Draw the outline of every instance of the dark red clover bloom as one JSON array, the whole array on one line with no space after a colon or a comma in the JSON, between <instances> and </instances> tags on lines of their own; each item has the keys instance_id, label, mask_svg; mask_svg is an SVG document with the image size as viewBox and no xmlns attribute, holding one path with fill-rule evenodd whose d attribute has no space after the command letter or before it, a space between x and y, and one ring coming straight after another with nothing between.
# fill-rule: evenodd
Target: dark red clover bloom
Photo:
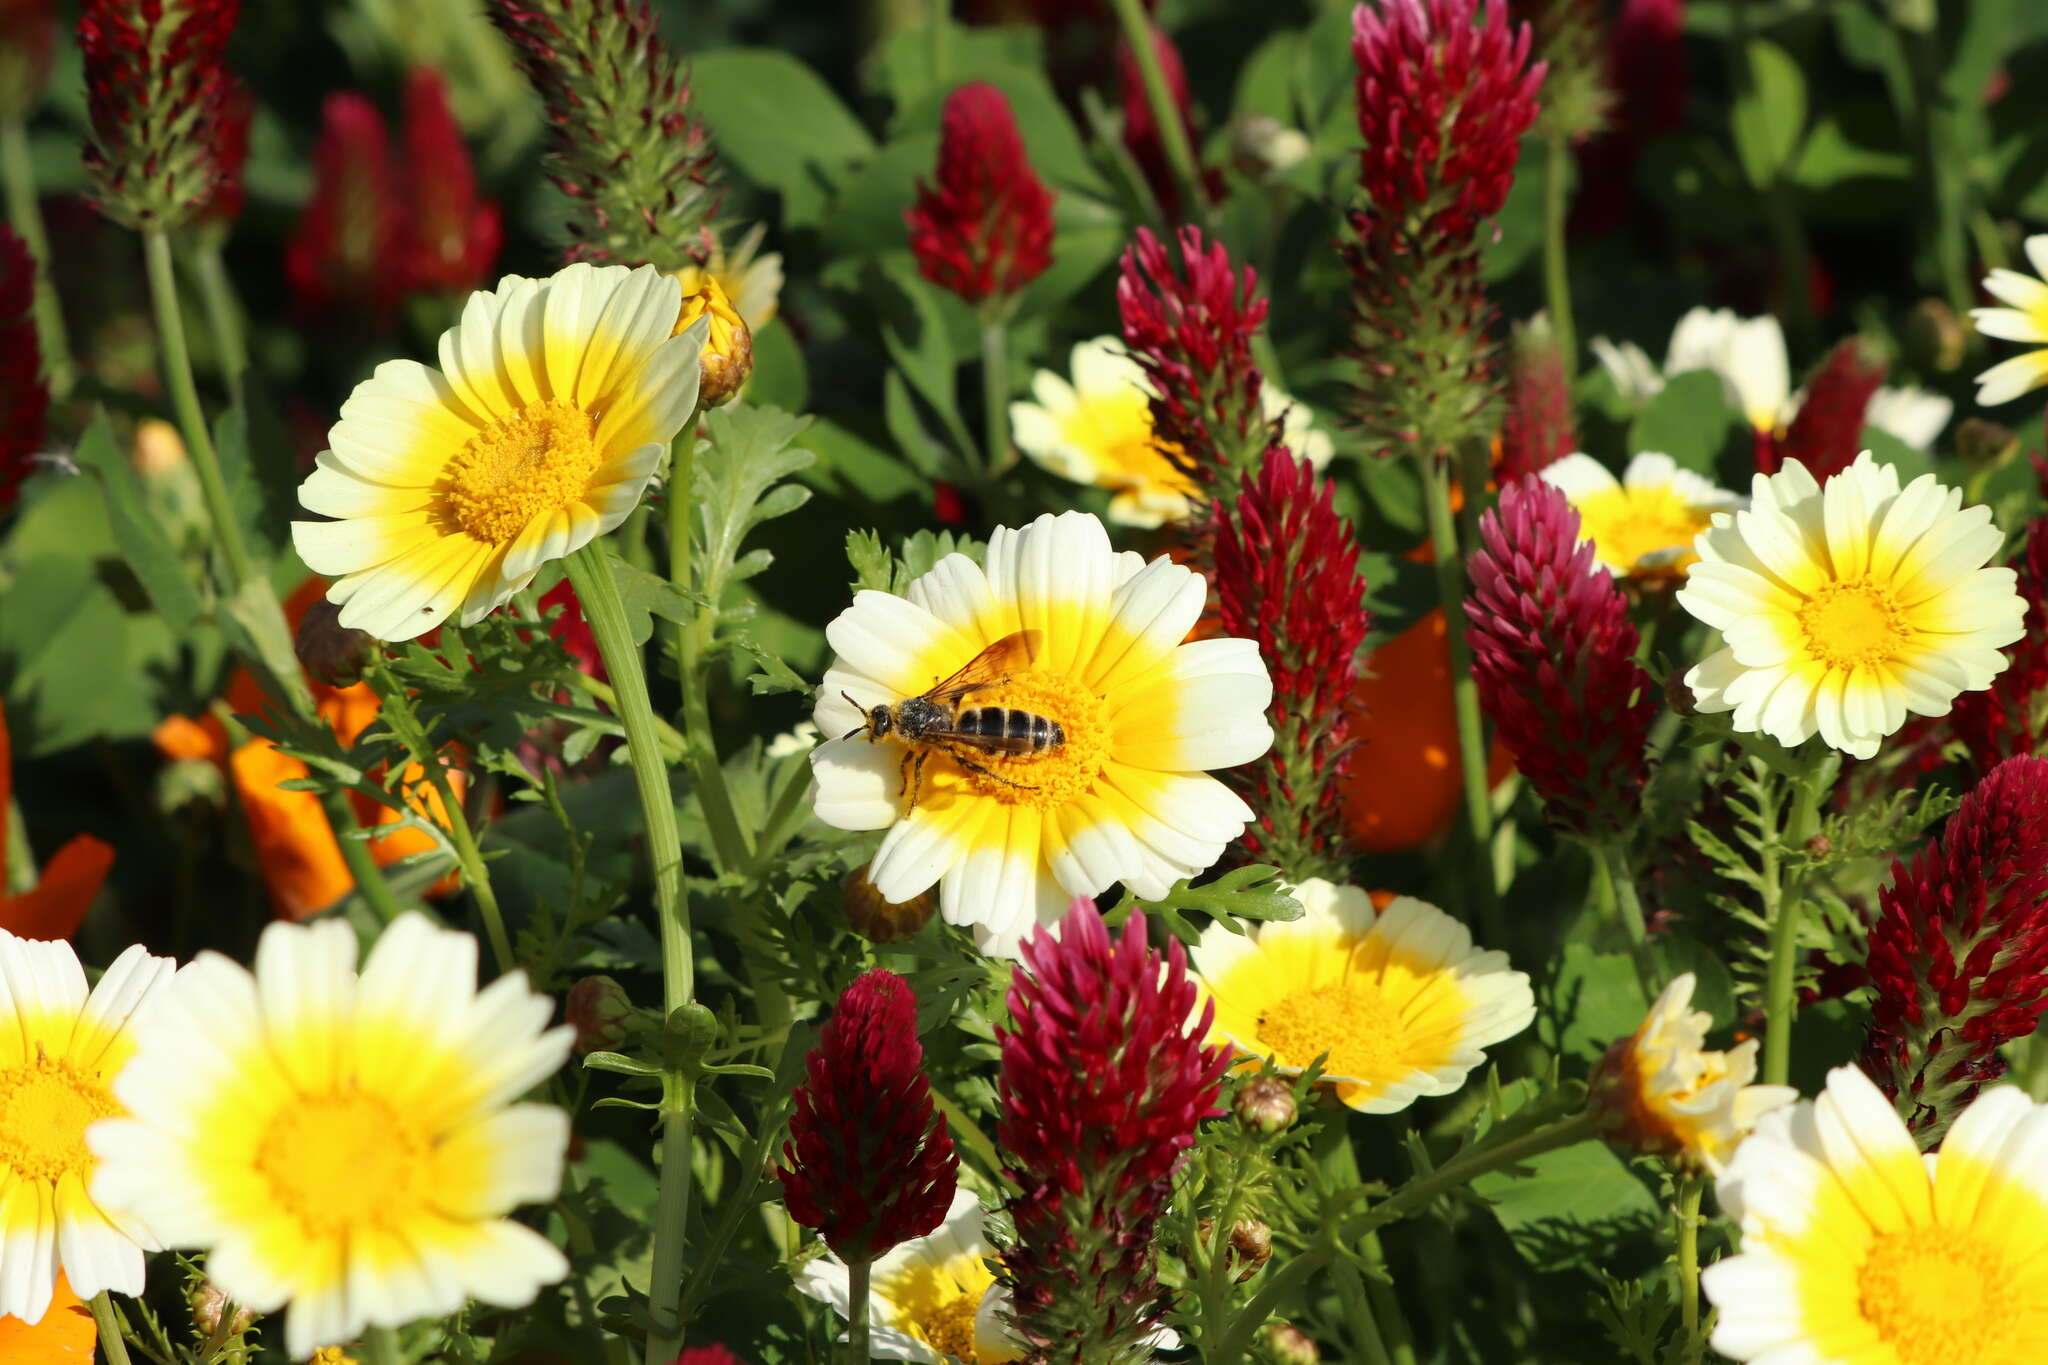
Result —
<instances>
[{"instance_id":1,"label":"dark red clover bloom","mask_svg":"<svg viewBox=\"0 0 2048 1365\"><path fill-rule=\"evenodd\" d=\"M993 86L975 81L954 91L945 102L936 176L931 183L919 181L917 199L905 213L911 248L923 276L972 303L1015 293L1043 273L1051 263L1052 194L1032 170L1007 98Z\"/></svg>"},{"instance_id":2,"label":"dark red clover bloom","mask_svg":"<svg viewBox=\"0 0 2048 1365\"><path fill-rule=\"evenodd\" d=\"M2006 651L2012 663L1984 689L1959 695L1945 723L1951 733L1965 745L1971 767L1981 776L2007 756L2035 753L2045 737L2036 701L2048 692L2048 519L2036 518L2028 524L2025 541L2010 561L2017 574L2016 588L2026 605L2023 637Z\"/></svg>"},{"instance_id":3,"label":"dark red clover bloom","mask_svg":"<svg viewBox=\"0 0 2048 1365\"><path fill-rule=\"evenodd\" d=\"M1543 319L1516 327L1510 349L1506 403L1503 415L1496 475L1501 485L1537 472L1577 450L1568 368L1554 333Z\"/></svg>"},{"instance_id":4,"label":"dark red clover bloom","mask_svg":"<svg viewBox=\"0 0 2048 1365\"><path fill-rule=\"evenodd\" d=\"M1177 940L1162 953L1149 946L1143 916L1133 914L1120 936L1113 939L1091 902L1078 901L1058 926L1038 929L1021 947L1022 965L1009 992L1010 1027L997 1030L1002 1053L999 1140L1016 1193L1009 1201L1016 1241L1003 1249L999 1277L1009 1290L1012 1324L1038 1360L1128 1360L1157 1324L1162 1306L1152 1244L1175 1174L1202 1120L1222 1113L1215 1104L1228 1053L1203 1046L1214 1007L1193 1018L1196 993Z\"/></svg>"},{"instance_id":5,"label":"dark red clover bloom","mask_svg":"<svg viewBox=\"0 0 2048 1365\"><path fill-rule=\"evenodd\" d=\"M844 990L817 1046L806 1057L806 1081L799 1085L779 1174L790 1217L819 1233L833 1252L848 1263L875 1258L899 1243L930 1233L942 1221L956 1189L957 1159L944 1117L934 1112L916 1028L916 1000L910 987L893 972L875 968Z\"/></svg>"},{"instance_id":6,"label":"dark red clover bloom","mask_svg":"<svg viewBox=\"0 0 2048 1365\"><path fill-rule=\"evenodd\" d=\"M189 219L209 198L222 171L216 156L234 82L223 58L238 16L239 0L84 0L78 25L91 127L84 155L99 208L116 221L131 228L176 227Z\"/></svg>"},{"instance_id":7,"label":"dark red clover bloom","mask_svg":"<svg viewBox=\"0 0 2048 1365\"><path fill-rule=\"evenodd\" d=\"M1594 562L1592 543L1579 540L1579 519L1561 491L1535 478L1524 478L1503 489L1498 507L1480 519L1480 549L1469 565L1474 592L1466 604L1475 678L1483 706L1520 770L1546 802L1546 815L1561 831L1590 839L1610 838L1633 824L1648 771L1647 737L1661 700L1656 684L1635 660L1639 637L1614 579Z\"/></svg>"},{"instance_id":8,"label":"dark red clover bloom","mask_svg":"<svg viewBox=\"0 0 2048 1365\"><path fill-rule=\"evenodd\" d=\"M1775 473L1787 458L1798 458L1816 480L1824 481L1849 466L1863 448L1862 437L1869 402L1889 374L1886 362L1858 337L1850 337L1832 348L1814 372L1798 411L1782 439L1774 443L1767 454L1759 443L1760 472Z\"/></svg>"},{"instance_id":9,"label":"dark red clover bloom","mask_svg":"<svg viewBox=\"0 0 2048 1365\"><path fill-rule=\"evenodd\" d=\"M21 240L8 228L0 225L0 512L11 506L44 441L48 394L42 375L38 336L33 314L36 263Z\"/></svg>"},{"instance_id":10,"label":"dark red clover bloom","mask_svg":"<svg viewBox=\"0 0 2048 1365\"><path fill-rule=\"evenodd\" d=\"M378 324L389 323L406 288L396 255L404 213L385 122L373 102L358 92L330 93L323 106L322 130L313 154L313 188L285 250L285 270L298 312L308 320L343 314Z\"/></svg>"},{"instance_id":11,"label":"dark red clover bloom","mask_svg":"<svg viewBox=\"0 0 2048 1365\"><path fill-rule=\"evenodd\" d=\"M403 176L406 188L399 265L409 291L466 292L483 286L496 260L502 238L499 206L480 197L476 174L460 129L448 105L445 83L437 71L423 66L413 72L406 87Z\"/></svg>"}]
</instances>

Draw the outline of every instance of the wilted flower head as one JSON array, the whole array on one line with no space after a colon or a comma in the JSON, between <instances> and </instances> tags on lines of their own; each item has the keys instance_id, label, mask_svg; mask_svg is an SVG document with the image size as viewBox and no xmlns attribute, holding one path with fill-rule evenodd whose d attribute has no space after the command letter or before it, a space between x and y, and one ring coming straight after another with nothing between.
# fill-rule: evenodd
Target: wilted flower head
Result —
<instances>
[{"instance_id":1,"label":"wilted flower head","mask_svg":"<svg viewBox=\"0 0 2048 1365\"><path fill-rule=\"evenodd\" d=\"M1538 133L1580 141L1605 128L1613 96L1605 46L1606 28L1600 0L1511 0L1512 12L1532 25L1535 51L1547 68L1536 127Z\"/></svg>"},{"instance_id":2,"label":"wilted flower head","mask_svg":"<svg viewBox=\"0 0 2048 1365\"><path fill-rule=\"evenodd\" d=\"M1648 774L1647 732L1661 699L1652 679L1635 660L1638 638L1619 588L1595 561L1593 544L1579 539L1579 520L1562 491L1536 479L1523 479L1503 490L1499 505L1480 520L1481 549L1470 561L1474 596L1466 603L1474 671L1482 702L1525 776L1544 799L1547 818L1570 834L1597 838L1615 835L1634 822L1639 794Z\"/></svg>"},{"instance_id":3,"label":"wilted flower head","mask_svg":"<svg viewBox=\"0 0 2048 1365\"><path fill-rule=\"evenodd\" d=\"M91 129L84 156L100 210L123 225L135 229L176 227L189 219L211 193L221 172L215 155L232 83L223 58L238 15L239 0L85 0L79 19Z\"/></svg>"},{"instance_id":4,"label":"wilted flower head","mask_svg":"<svg viewBox=\"0 0 2048 1365\"><path fill-rule=\"evenodd\" d=\"M0 225L0 511L12 505L36 455L43 447L49 393L42 378L38 335L33 315L36 263L21 240L8 228Z\"/></svg>"},{"instance_id":5,"label":"wilted flower head","mask_svg":"<svg viewBox=\"0 0 2048 1365\"><path fill-rule=\"evenodd\" d=\"M991 84L973 81L952 92L944 108L938 164L933 182L919 181L917 200L904 214L910 231L910 247L924 276L971 303L1011 295L1039 276L1051 264L1052 195L1031 167L1007 98Z\"/></svg>"},{"instance_id":6,"label":"wilted flower head","mask_svg":"<svg viewBox=\"0 0 2048 1365\"><path fill-rule=\"evenodd\" d=\"M930 1233L943 1220L956 1188L957 1160L944 1118L934 1112L916 1030L916 1000L909 986L892 972L875 968L844 990L817 1046L806 1057L806 1082L797 1087L790 1131L778 1172L791 1218L818 1231L834 1253L846 1262L871 1260L900 1243Z\"/></svg>"},{"instance_id":7,"label":"wilted flower head","mask_svg":"<svg viewBox=\"0 0 2048 1365\"><path fill-rule=\"evenodd\" d=\"M245 86L235 81L223 102L215 136L208 148L215 164L214 184L197 218L203 223L232 224L240 215L247 199L243 176L248 153L250 129L256 107L255 98Z\"/></svg>"}]
</instances>

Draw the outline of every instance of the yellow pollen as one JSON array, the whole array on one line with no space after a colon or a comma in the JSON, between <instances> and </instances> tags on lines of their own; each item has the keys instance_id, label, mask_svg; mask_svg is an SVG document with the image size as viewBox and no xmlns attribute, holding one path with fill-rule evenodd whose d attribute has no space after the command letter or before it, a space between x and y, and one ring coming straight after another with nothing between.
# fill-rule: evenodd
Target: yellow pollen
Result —
<instances>
[{"instance_id":1,"label":"yellow pollen","mask_svg":"<svg viewBox=\"0 0 2048 1365\"><path fill-rule=\"evenodd\" d=\"M1857 1275L1858 1304L1864 1319L1893 1350L1900 1365L2001 1365L2021 1358L2021 1319L2011 1311L2010 1295L2017 1267L1966 1229L1941 1226L1910 1226L1880 1237L1871 1247Z\"/></svg>"},{"instance_id":2,"label":"yellow pollen","mask_svg":"<svg viewBox=\"0 0 2048 1365\"><path fill-rule=\"evenodd\" d=\"M412 1212L427 1192L431 1147L416 1130L381 1100L354 1090L301 1099L274 1118L258 1145L255 1166L267 1181L279 1208L297 1220L310 1237L334 1236L359 1227L377 1225Z\"/></svg>"},{"instance_id":3,"label":"yellow pollen","mask_svg":"<svg viewBox=\"0 0 2048 1365\"><path fill-rule=\"evenodd\" d=\"M1596 557L1604 564L1624 572L1633 571L1644 557L1677 548L1683 551L1665 571L1681 570L1696 559L1689 548L1698 534L1709 524L1710 514L1693 510L1668 486L1622 488L1591 497L1580 507L1582 535L1594 542Z\"/></svg>"},{"instance_id":4,"label":"yellow pollen","mask_svg":"<svg viewBox=\"0 0 2048 1365\"><path fill-rule=\"evenodd\" d=\"M83 1137L91 1122L125 1112L96 1077L83 1074L68 1063L39 1055L35 1060L0 1072L0 1162L26 1180L54 1183L66 1173L87 1168L93 1159Z\"/></svg>"},{"instance_id":5,"label":"yellow pollen","mask_svg":"<svg viewBox=\"0 0 2048 1365\"><path fill-rule=\"evenodd\" d=\"M552 399L531 404L481 430L450 462L444 487L447 512L461 529L486 544L501 545L513 540L537 518L573 504L587 493L591 476L604 461L594 439L595 418L572 404Z\"/></svg>"},{"instance_id":6,"label":"yellow pollen","mask_svg":"<svg viewBox=\"0 0 2048 1365\"><path fill-rule=\"evenodd\" d=\"M1032 805L1044 811L1059 807L1088 791L1101 772L1110 750L1110 732L1101 699L1077 680L1061 673L1033 670L971 695L967 700L969 707L1009 707L1040 715L1059 724L1065 734L1062 744L1035 753L1009 755L967 750L984 772L961 769L967 789L1009 805Z\"/></svg>"},{"instance_id":7,"label":"yellow pollen","mask_svg":"<svg viewBox=\"0 0 2048 1365\"><path fill-rule=\"evenodd\" d=\"M942 1262L913 1262L885 1283L876 1285L881 1297L893 1307L890 1326L942 1353L968 1365L980 1365L976 1345L976 1318L982 1297L995 1280L978 1256L953 1256Z\"/></svg>"},{"instance_id":8,"label":"yellow pollen","mask_svg":"<svg viewBox=\"0 0 2048 1365\"><path fill-rule=\"evenodd\" d=\"M1367 1080L1381 1078L1396 1069L1407 1042L1407 1028L1399 1012L1372 981L1354 977L1344 981L1296 991L1279 999L1258 1019L1259 1042L1283 1065L1304 1067L1327 1050L1326 1070L1331 1074Z\"/></svg>"},{"instance_id":9,"label":"yellow pollen","mask_svg":"<svg viewBox=\"0 0 2048 1365\"><path fill-rule=\"evenodd\" d=\"M1090 453L1100 466L1096 482L1112 491L1193 493L1196 486L1171 461L1168 448L1155 439L1148 402L1143 392L1132 385L1113 394L1096 395L1084 401L1064 419L1062 435L1071 444Z\"/></svg>"},{"instance_id":10,"label":"yellow pollen","mask_svg":"<svg viewBox=\"0 0 2048 1365\"><path fill-rule=\"evenodd\" d=\"M1828 584L1810 596L1796 616L1813 657L1831 667L1845 670L1882 663L1896 656L1909 631L1903 613L1889 591L1883 586L1865 578Z\"/></svg>"},{"instance_id":11,"label":"yellow pollen","mask_svg":"<svg viewBox=\"0 0 2048 1365\"><path fill-rule=\"evenodd\" d=\"M954 1357L968 1365L978 1365L975 1325L979 1305L977 1297L963 1294L947 1300L921 1318L904 1324L907 1334L922 1341L941 1354Z\"/></svg>"}]
</instances>

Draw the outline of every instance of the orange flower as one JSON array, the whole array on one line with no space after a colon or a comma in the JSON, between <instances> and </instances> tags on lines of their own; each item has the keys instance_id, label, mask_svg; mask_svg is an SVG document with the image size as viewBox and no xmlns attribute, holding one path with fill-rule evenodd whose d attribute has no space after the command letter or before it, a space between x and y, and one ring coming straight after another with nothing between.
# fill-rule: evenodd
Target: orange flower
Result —
<instances>
[{"instance_id":1,"label":"orange flower","mask_svg":"<svg viewBox=\"0 0 2048 1365\"><path fill-rule=\"evenodd\" d=\"M281 917L300 921L327 908L355 887L317 793L281 788L281 783L309 776L308 766L263 739L254 739L236 748L227 763L275 912Z\"/></svg>"},{"instance_id":2,"label":"orange flower","mask_svg":"<svg viewBox=\"0 0 2048 1365\"><path fill-rule=\"evenodd\" d=\"M9 895L7 820L12 798L11 745L4 712L0 707L0 926L22 938L64 940L73 934L100 890L113 860L113 848L91 835L78 835L61 846L44 867L37 885L21 893ZM13 1356L0 1352L0 1359L13 1360Z\"/></svg>"},{"instance_id":3,"label":"orange flower","mask_svg":"<svg viewBox=\"0 0 2048 1365\"><path fill-rule=\"evenodd\" d=\"M0 1360L12 1365L93 1365L97 1338L96 1325L88 1309L76 1296L60 1270L56 1280L54 1296L42 1318L32 1325L12 1316L0 1317Z\"/></svg>"}]
</instances>

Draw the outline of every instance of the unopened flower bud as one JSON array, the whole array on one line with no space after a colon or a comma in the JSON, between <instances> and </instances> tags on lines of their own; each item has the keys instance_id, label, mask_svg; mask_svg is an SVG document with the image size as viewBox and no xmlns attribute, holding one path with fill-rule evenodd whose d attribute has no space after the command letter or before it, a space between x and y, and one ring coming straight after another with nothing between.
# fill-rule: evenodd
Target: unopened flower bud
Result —
<instances>
[{"instance_id":1,"label":"unopened flower bud","mask_svg":"<svg viewBox=\"0 0 2048 1365\"><path fill-rule=\"evenodd\" d=\"M575 1031L574 1048L580 1054L616 1049L626 1040L628 1022L634 1010L621 984L609 976L596 975L579 979L569 990L565 1003L565 1019Z\"/></svg>"},{"instance_id":2,"label":"unopened flower bud","mask_svg":"<svg viewBox=\"0 0 2048 1365\"><path fill-rule=\"evenodd\" d=\"M1999 468L2009 462L2019 451L2020 443L2015 433L2001 424L1978 417L1972 417L1963 421L1956 430L1956 450L1959 457L1967 463L1979 468Z\"/></svg>"},{"instance_id":3,"label":"unopened flower bud","mask_svg":"<svg viewBox=\"0 0 2048 1365\"><path fill-rule=\"evenodd\" d=\"M1241 1218L1233 1225L1230 1236L1230 1246L1234 1255L1245 1267L1241 1280L1263 1265L1272 1257L1273 1243L1271 1229L1266 1223L1255 1218Z\"/></svg>"},{"instance_id":4,"label":"unopened flower bud","mask_svg":"<svg viewBox=\"0 0 2048 1365\"><path fill-rule=\"evenodd\" d=\"M1830 856L1833 850L1832 842L1824 834L1815 834L1807 841L1805 846L1808 856L1816 860L1823 860Z\"/></svg>"},{"instance_id":5,"label":"unopened flower bud","mask_svg":"<svg viewBox=\"0 0 2048 1365\"><path fill-rule=\"evenodd\" d=\"M1267 1333L1267 1345L1274 1359L1282 1365L1317 1365L1321 1358L1316 1342L1299 1328L1290 1323L1273 1323Z\"/></svg>"},{"instance_id":6,"label":"unopened flower bud","mask_svg":"<svg viewBox=\"0 0 2048 1365\"><path fill-rule=\"evenodd\" d=\"M1313 146L1305 134L1268 115L1250 114L1237 121L1231 139L1232 164L1244 174L1262 182L1272 182L1309 157Z\"/></svg>"},{"instance_id":7,"label":"unopened flower bud","mask_svg":"<svg viewBox=\"0 0 2048 1365\"><path fill-rule=\"evenodd\" d=\"M295 651L308 676L314 680L332 687L348 687L360 682L373 656L376 641L364 631L340 626L338 606L323 599L315 602L301 616L295 638Z\"/></svg>"},{"instance_id":8,"label":"unopened flower bud","mask_svg":"<svg viewBox=\"0 0 2048 1365\"><path fill-rule=\"evenodd\" d=\"M685 297L673 334L679 334L707 316L710 320L702 351L699 404L704 410L720 406L737 396L752 373L753 359L750 329L717 279L704 275L698 288Z\"/></svg>"},{"instance_id":9,"label":"unopened flower bud","mask_svg":"<svg viewBox=\"0 0 2048 1365\"><path fill-rule=\"evenodd\" d=\"M1240 1089L1233 1104L1234 1113L1244 1125L1270 1135L1282 1132L1293 1124L1298 1114L1298 1106L1291 1087L1287 1082L1271 1077L1263 1077L1249 1082Z\"/></svg>"},{"instance_id":10,"label":"unopened flower bud","mask_svg":"<svg viewBox=\"0 0 2048 1365\"><path fill-rule=\"evenodd\" d=\"M158 418L146 418L138 424L135 432L132 461L137 472L146 478L159 478L173 473L186 465L188 459L187 448L177 428L170 423Z\"/></svg>"},{"instance_id":11,"label":"unopened flower bud","mask_svg":"<svg viewBox=\"0 0 2048 1365\"><path fill-rule=\"evenodd\" d=\"M849 927L862 937L875 944L895 943L915 935L936 914L937 900L935 890L929 890L905 902L891 902L882 897L867 876L868 867L864 865L848 874L844 884L843 899Z\"/></svg>"},{"instance_id":12,"label":"unopened flower bud","mask_svg":"<svg viewBox=\"0 0 2048 1365\"><path fill-rule=\"evenodd\" d=\"M1698 714L1695 698L1691 687L1685 680L1686 669L1673 668L1666 677L1664 687L1666 702L1672 712L1680 716L1689 717Z\"/></svg>"},{"instance_id":13,"label":"unopened flower bud","mask_svg":"<svg viewBox=\"0 0 2048 1365\"><path fill-rule=\"evenodd\" d=\"M1947 303L1937 298L1928 298L1915 305L1908 315L1904 327L1906 349L1916 368L1939 373L1953 372L1964 362L1968 341L1967 329Z\"/></svg>"},{"instance_id":14,"label":"unopened flower bud","mask_svg":"<svg viewBox=\"0 0 2048 1365\"><path fill-rule=\"evenodd\" d=\"M202 1283L192 1299L191 1310L194 1323L200 1333L209 1338L218 1335L235 1336L246 1332L254 1322L255 1315L250 1310L232 1304L223 1291L210 1280ZM223 1315L231 1307L235 1308L222 1332Z\"/></svg>"}]
</instances>

